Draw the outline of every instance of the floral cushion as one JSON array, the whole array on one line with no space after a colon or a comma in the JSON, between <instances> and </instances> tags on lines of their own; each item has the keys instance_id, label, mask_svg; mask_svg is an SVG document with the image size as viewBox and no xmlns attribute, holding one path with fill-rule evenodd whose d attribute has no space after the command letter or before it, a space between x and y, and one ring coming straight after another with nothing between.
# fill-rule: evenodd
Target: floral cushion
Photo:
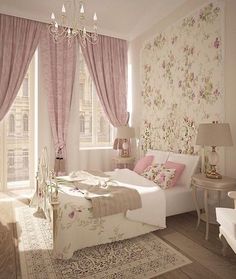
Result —
<instances>
[{"instance_id":1,"label":"floral cushion","mask_svg":"<svg viewBox=\"0 0 236 279\"><path fill-rule=\"evenodd\" d=\"M174 179L176 170L174 169L170 169L165 167L164 164L155 164L157 165L149 166L142 174L142 176L152 181L162 188L163 189L171 188L173 180Z\"/></svg>"}]
</instances>

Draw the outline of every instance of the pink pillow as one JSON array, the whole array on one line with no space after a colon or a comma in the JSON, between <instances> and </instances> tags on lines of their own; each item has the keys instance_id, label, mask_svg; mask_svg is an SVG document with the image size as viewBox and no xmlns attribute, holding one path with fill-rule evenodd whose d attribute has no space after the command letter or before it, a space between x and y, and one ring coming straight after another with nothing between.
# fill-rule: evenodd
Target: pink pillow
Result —
<instances>
[{"instance_id":1,"label":"pink pillow","mask_svg":"<svg viewBox=\"0 0 236 279\"><path fill-rule=\"evenodd\" d=\"M174 187L175 186L183 171L185 167L185 165L183 164L170 161L168 161L164 164L165 168L171 169L175 169L176 171L175 170L175 175L172 181L172 183L171 187Z\"/></svg>"},{"instance_id":2,"label":"pink pillow","mask_svg":"<svg viewBox=\"0 0 236 279\"><path fill-rule=\"evenodd\" d=\"M155 157L151 155L147 155L149 156L146 156L140 159L136 164L134 168L134 171L139 174L143 173L145 169L151 165L154 158Z\"/></svg>"}]
</instances>

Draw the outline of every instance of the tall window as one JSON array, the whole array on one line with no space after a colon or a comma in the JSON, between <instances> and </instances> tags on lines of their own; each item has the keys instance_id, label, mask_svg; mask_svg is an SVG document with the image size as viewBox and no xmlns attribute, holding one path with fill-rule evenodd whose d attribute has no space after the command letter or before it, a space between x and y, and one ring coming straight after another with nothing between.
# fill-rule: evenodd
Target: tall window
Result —
<instances>
[{"instance_id":1,"label":"tall window","mask_svg":"<svg viewBox=\"0 0 236 279\"><path fill-rule=\"evenodd\" d=\"M29 125L33 123L34 107L34 91L29 90L29 83L34 84L34 63L32 62L14 101L9 111L3 120L3 124L0 136L4 142L1 157L3 153L2 165L7 165L4 168L0 165L1 172L4 178L3 184L5 189L9 189L21 187L26 187L30 185L29 181L31 177L31 174L34 169L34 164L29 164L29 160L33 160L33 153L32 142L34 142L34 138L33 129L34 125Z\"/></svg>"},{"instance_id":2,"label":"tall window","mask_svg":"<svg viewBox=\"0 0 236 279\"><path fill-rule=\"evenodd\" d=\"M24 133L28 132L28 116L29 115L25 114L23 116L23 131Z\"/></svg>"},{"instance_id":3,"label":"tall window","mask_svg":"<svg viewBox=\"0 0 236 279\"><path fill-rule=\"evenodd\" d=\"M8 133L9 135L13 135L15 132L15 118L13 114L10 114L9 119L9 128Z\"/></svg>"},{"instance_id":4,"label":"tall window","mask_svg":"<svg viewBox=\"0 0 236 279\"><path fill-rule=\"evenodd\" d=\"M80 52L80 74L79 78L80 86L80 102L79 106L80 114L80 143L82 147L98 147L105 146L107 147L112 145L113 137L113 129L103 111L103 109L97 96L97 93L91 77L81 51Z\"/></svg>"},{"instance_id":5,"label":"tall window","mask_svg":"<svg viewBox=\"0 0 236 279\"><path fill-rule=\"evenodd\" d=\"M35 152L37 148L37 135L35 134L37 127L37 117L38 113L37 94L38 77L37 72L38 63L37 59L38 55L36 49L36 54L32 59L26 74L11 106L8 112L0 124L0 191L2 191L29 187L33 187L35 184L36 163L35 156L38 156Z\"/></svg>"}]
</instances>

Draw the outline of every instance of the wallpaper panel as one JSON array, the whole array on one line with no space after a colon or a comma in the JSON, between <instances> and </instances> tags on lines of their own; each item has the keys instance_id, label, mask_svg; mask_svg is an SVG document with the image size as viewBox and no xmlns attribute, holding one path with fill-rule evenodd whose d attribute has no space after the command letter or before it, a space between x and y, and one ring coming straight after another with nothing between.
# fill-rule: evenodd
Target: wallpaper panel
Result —
<instances>
[{"instance_id":1,"label":"wallpaper panel","mask_svg":"<svg viewBox=\"0 0 236 279\"><path fill-rule=\"evenodd\" d=\"M208 4L192 14L180 20L176 23L146 42L141 51L141 60L142 104L143 111L141 127L141 144L143 151L149 148L165 150L171 150L177 152L190 153L197 150L195 144L197 128L199 123L217 121L222 122L224 117L223 60L223 7L220 1L215 1Z\"/></svg>"}]
</instances>

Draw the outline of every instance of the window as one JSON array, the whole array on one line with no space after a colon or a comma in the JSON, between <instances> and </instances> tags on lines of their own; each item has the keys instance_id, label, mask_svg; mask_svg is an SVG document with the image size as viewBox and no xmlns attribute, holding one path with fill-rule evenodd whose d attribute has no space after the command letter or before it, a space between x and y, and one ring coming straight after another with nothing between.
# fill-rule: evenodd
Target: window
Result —
<instances>
[{"instance_id":1,"label":"window","mask_svg":"<svg viewBox=\"0 0 236 279\"><path fill-rule=\"evenodd\" d=\"M80 131L81 133L85 133L85 118L83 114L80 114Z\"/></svg>"},{"instance_id":2,"label":"window","mask_svg":"<svg viewBox=\"0 0 236 279\"><path fill-rule=\"evenodd\" d=\"M23 81L22 88L22 92L23 90L22 95L24 97L28 97L28 90L29 86L28 81L28 77L25 77Z\"/></svg>"},{"instance_id":3,"label":"window","mask_svg":"<svg viewBox=\"0 0 236 279\"><path fill-rule=\"evenodd\" d=\"M104 133L105 124L103 116L100 116L100 133Z\"/></svg>"},{"instance_id":4,"label":"window","mask_svg":"<svg viewBox=\"0 0 236 279\"><path fill-rule=\"evenodd\" d=\"M23 149L23 168L28 168L29 166L29 153L27 149Z\"/></svg>"},{"instance_id":5,"label":"window","mask_svg":"<svg viewBox=\"0 0 236 279\"><path fill-rule=\"evenodd\" d=\"M34 56L27 72L15 99L9 110L0 125L0 152L1 156L0 163L0 176L1 183L0 188L5 190L22 187L29 187L34 185L35 161L34 163L35 140L34 127L36 122L34 118L36 114L35 107L36 101L34 88L36 88L35 84L37 84L37 77L35 74L36 65ZM32 87L29 86L30 83Z\"/></svg>"},{"instance_id":6,"label":"window","mask_svg":"<svg viewBox=\"0 0 236 279\"><path fill-rule=\"evenodd\" d=\"M23 131L24 133L28 132L28 116L29 115L25 114L23 116Z\"/></svg>"},{"instance_id":7,"label":"window","mask_svg":"<svg viewBox=\"0 0 236 279\"><path fill-rule=\"evenodd\" d=\"M89 132L91 136L92 133L92 117L90 114L89 121Z\"/></svg>"},{"instance_id":8,"label":"window","mask_svg":"<svg viewBox=\"0 0 236 279\"><path fill-rule=\"evenodd\" d=\"M13 114L10 114L9 119L9 128L8 133L9 135L13 135L15 132L15 118Z\"/></svg>"},{"instance_id":9,"label":"window","mask_svg":"<svg viewBox=\"0 0 236 279\"><path fill-rule=\"evenodd\" d=\"M79 106L80 114L80 141L81 147L107 147L112 145L113 137L113 129L104 113L97 94L96 89L93 83L87 67L80 49L80 74L79 78L80 90L80 102Z\"/></svg>"},{"instance_id":10,"label":"window","mask_svg":"<svg viewBox=\"0 0 236 279\"><path fill-rule=\"evenodd\" d=\"M82 83L80 83L80 88L79 95L80 93L80 98L83 102L84 98L84 82Z\"/></svg>"},{"instance_id":11,"label":"window","mask_svg":"<svg viewBox=\"0 0 236 279\"><path fill-rule=\"evenodd\" d=\"M14 168L15 161L14 154L14 150L10 150L12 149L8 150L8 170L12 170L12 168Z\"/></svg>"}]
</instances>

